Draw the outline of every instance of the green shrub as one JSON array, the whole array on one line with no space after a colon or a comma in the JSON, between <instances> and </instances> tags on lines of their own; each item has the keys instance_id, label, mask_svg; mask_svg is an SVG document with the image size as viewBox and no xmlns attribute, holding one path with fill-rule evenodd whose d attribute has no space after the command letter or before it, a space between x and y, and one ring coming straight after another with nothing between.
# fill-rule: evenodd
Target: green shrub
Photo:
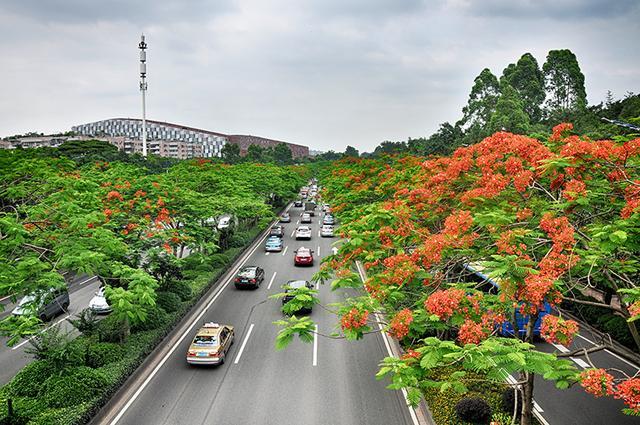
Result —
<instances>
[{"instance_id":1,"label":"green shrub","mask_svg":"<svg viewBox=\"0 0 640 425\"><path fill-rule=\"evenodd\" d=\"M56 370L53 364L45 360L35 360L28 364L19 371L13 378L8 386L8 390L11 396L32 397L37 396L45 379L54 374Z\"/></svg>"},{"instance_id":2,"label":"green shrub","mask_svg":"<svg viewBox=\"0 0 640 425\"><path fill-rule=\"evenodd\" d=\"M184 281L179 281L174 283L166 288L167 291L178 295L181 301L187 301L191 299L193 295L191 287L188 282Z\"/></svg>"},{"instance_id":3,"label":"green shrub","mask_svg":"<svg viewBox=\"0 0 640 425\"><path fill-rule=\"evenodd\" d=\"M100 342L120 342L124 341L126 333L126 328L124 323L114 315L109 315L104 319L100 321L98 328L98 337Z\"/></svg>"},{"instance_id":4,"label":"green shrub","mask_svg":"<svg viewBox=\"0 0 640 425\"><path fill-rule=\"evenodd\" d=\"M187 257L183 259L183 268L185 273L190 271L201 272L205 272L213 270L215 267L210 263L209 258L201 253L197 252L198 253L193 253Z\"/></svg>"},{"instance_id":5,"label":"green shrub","mask_svg":"<svg viewBox=\"0 0 640 425\"><path fill-rule=\"evenodd\" d=\"M209 263L212 269L217 269L225 267L230 261L229 257L224 253L219 253L215 254L212 254L209 258Z\"/></svg>"},{"instance_id":6,"label":"green shrub","mask_svg":"<svg viewBox=\"0 0 640 425\"><path fill-rule=\"evenodd\" d=\"M156 329L166 324L169 318L167 313L161 308L156 306L156 307L147 309L147 316L144 322L137 323L131 327L131 331L134 332L146 331Z\"/></svg>"},{"instance_id":7,"label":"green shrub","mask_svg":"<svg viewBox=\"0 0 640 425\"><path fill-rule=\"evenodd\" d=\"M104 342L96 342L87 346L85 353L85 365L92 368L97 368L105 365L111 363L121 360L124 354L124 350L119 344Z\"/></svg>"},{"instance_id":8,"label":"green shrub","mask_svg":"<svg viewBox=\"0 0 640 425\"><path fill-rule=\"evenodd\" d=\"M26 425L68 425L76 422L83 414L87 407L86 404L82 404L64 408L48 409L41 413L33 419Z\"/></svg>"},{"instance_id":9,"label":"green shrub","mask_svg":"<svg viewBox=\"0 0 640 425\"><path fill-rule=\"evenodd\" d=\"M244 247L251 239L251 234L248 232L235 232L234 234L230 236L228 245L230 248L237 247L235 248Z\"/></svg>"},{"instance_id":10,"label":"green shrub","mask_svg":"<svg viewBox=\"0 0 640 425\"><path fill-rule=\"evenodd\" d=\"M491 408L487 402L481 398L474 397L472 398L462 398L455 406L456 416L462 421L478 425L489 425L492 417L492 412Z\"/></svg>"},{"instance_id":11,"label":"green shrub","mask_svg":"<svg viewBox=\"0 0 640 425\"><path fill-rule=\"evenodd\" d=\"M181 300L180 296L172 292L156 292L156 304L161 308L167 312L170 313L174 312L179 309L181 304Z\"/></svg>"},{"instance_id":12,"label":"green shrub","mask_svg":"<svg viewBox=\"0 0 640 425\"><path fill-rule=\"evenodd\" d=\"M87 308L82 310L79 314L75 315L75 319L66 319L71 324L81 333L86 336L90 336L96 333L98 329L99 321L96 315L91 309Z\"/></svg>"},{"instance_id":13,"label":"green shrub","mask_svg":"<svg viewBox=\"0 0 640 425\"><path fill-rule=\"evenodd\" d=\"M28 398L16 397L12 398L13 408L13 414L10 421L8 417L7 405L6 401L0 404L0 425L24 425L28 424L30 420L36 417L43 412L47 410L47 407L41 399L37 398Z\"/></svg>"},{"instance_id":14,"label":"green shrub","mask_svg":"<svg viewBox=\"0 0 640 425\"><path fill-rule=\"evenodd\" d=\"M94 369L83 366L72 368L62 375L54 375L48 378L44 383L41 393L41 395L48 406L54 408L74 406L92 399L100 395L108 383L106 377L100 372Z\"/></svg>"}]
</instances>

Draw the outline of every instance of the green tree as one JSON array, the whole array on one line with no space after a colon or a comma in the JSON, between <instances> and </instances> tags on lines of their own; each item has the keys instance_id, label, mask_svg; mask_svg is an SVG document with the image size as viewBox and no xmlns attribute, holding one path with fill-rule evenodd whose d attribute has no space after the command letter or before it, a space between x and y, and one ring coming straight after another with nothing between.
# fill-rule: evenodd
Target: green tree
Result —
<instances>
[{"instance_id":1,"label":"green tree","mask_svg":"<svg viewBox=\"0 0 640 425\"><path fill-rule=\"evenodd\" d=\"M489 121L495 109L500 92L499 82L496 76L486 67L475 79L469 98L467 105L463 109L463 117L462 121L464 125L472 127L484 127Z\"/></svg>"},{"instance_id":2,"label":"green tree","mask_svg":"<svg viewBox=\"0 0 640 425\"><path fill-rule=\"evenodd\" d=\"M273 157L276 164L281 165L289 165L293 163L292 152L288 145L284 143L280 143L273 148Z\"/></svg>"},{"instance_id":3,"label":"green tree","mask_svg":"<svg viewBox=\"0 0 640 425\"><path fill-rule=\"evenodd\" d=\"M585 77L581 71L577 58L574 53L567 49L560 50L551 50L548 54L543 69L547 99L547 109L550 117L563 119L570 113L583 110L587 104L585 84Z\"/></svg>"},{"instance_id":4,"label":"green tree","mask_svg":"<svg viewBox=\"0 0 640 425\"><path fill-rule=\"evenodd\" d=\"M525 134L529 129L529 117L525 111L523 103L519 96L517 91L509 84L505 80L501 84L501 95L497 103L495 112L492 115L488 127L491 132L499 131L503 130L516 133Z\"/></svg>"},{"instance_id":5,"label":"green tree","mask_svg":"<svg viewBox=\"0 0 640 425\"><path fill-rule=\"evenodd\" d=\"M347 146L344 153L344 156L353 157L359 157L359 153L357 149L351 146Z\"/></svg>"},{"instance_id":6,"label":"green tree","mask_svg":"<svg viewBox=\"0 0 640 425\"><path fill-rule=\"evenodd\" d=\"M232 143L226 143L223 147L221 153L222 158L225 163L232 164L236 164L241 161L240 148L238 144Z\"/></svg>"},{"instance_id":7,"label":"green tree","mask_svg":"<svg viewBox=\"0 0 640 425\"><path fill-rule=\"evenodd\" d=\"M528 116L531 123L535 123L540 121L542 117L542 113L541 106L545 99L545 83L544 76L535 58L529 53L524 53L515 65L511 64L504 70L502 78L517 91L523 103L524 109Z\"/></svg>"}]
</instances>

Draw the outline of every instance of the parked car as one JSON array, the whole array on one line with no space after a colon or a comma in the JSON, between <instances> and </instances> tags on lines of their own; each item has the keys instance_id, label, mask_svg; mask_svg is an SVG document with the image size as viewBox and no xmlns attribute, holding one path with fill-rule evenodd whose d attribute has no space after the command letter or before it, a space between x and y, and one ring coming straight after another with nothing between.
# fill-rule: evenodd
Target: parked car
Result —
<instances>
[{"instance_id":1,"label":"parked car","mask_svg":"<svg viewBox=\"0 0 640 425\"><path fill-rule=\"evenodd\" d=\"M276 225L271 228L269 233L269 237L276 236L281 238L284 237L284 227L279 225Z\"/></svg>"},{"instance_id":2,"label":"parked car","mask_svg":"<svg viewBox=\"0 0 640 425\"><path fill-rule=\"evenodd\" d=\"M68 309L70 302L69 294L67 288L52 288L27 295L21 299L17 306L13 309L12 313L17 316L33 314L43 321L46 321L64 312Z\"/></svg>"},{"instance_id":3,"label":"parked car","mask_svg":"<svg viewBox=\"0 0 640 425\"><path fill-rule=\"evenodd\" d=\"M264 280L265 275L264 271L261 267L255 266L246 266L239 271L235 278L234 282L236 288L253 287L251 288L257 289Z\"/></svg>"},{"instance_id":4,"label":"parked car","mask_svg":"<svg viewBox=\"0 0 640 425\"><path fill-rule=\"evenodd\" d=\"M226 215L219 216L217 219L217 229L221 231L228 230L230 230L237 226L237 219L235 216L228 214L224 214Z\"/></svg>"},{"instance_id":5,"label":"parked car","mask_svg":"<svg viewBox=\"0 0 640 425\"><path fill-rule=\"evenodd\" d=\"M320 236L323 237L334 237L334 226L332 225L323 225L321 229Z\"/></svg>"},{"instance_id":6,"label":"parked car","mask_svg":"<svg viewBox=\"0 0 640 425\"><path fill-rule=\"evenodd\" d=\"M302 207L303 205L303 201L300 199L294 201L294 207Z\"/></svg>"},{"instance_id":7,"label":"parked car","mask_svg":"<svg viewBox=\"0 0 640 425\"><path fill-rule=\"evenodd\" d=\"M302 239L306 239L310 240L311 238L311 228L308 226L300 226L296 229L295 236L296 240Z\"/></svg>"},{"instance_id":8,"label":"parked car","mask_svg":"<svg viewBox=\"0 0 640 425\"><path fill-rule=\"evenodd\" d=\"M294 265L299 266L303 265L308 266L312 266L314 261L313 255L313 251L308 248L301 247L294 251Z\"/></svg>"},{"instance_id":9,"label":"parked car","mask_svg":"<svg viewBox=\"0 0 640 425\"><path fill-rule=\"evenodd\" d=\"M304 214L303 212L300 222L303 223L312 223L312 219L310 214L305 212Z\"/></svg>"},{"instance_id":10,"label":"parked car","mask_svg":"<svg viewBox=\"0 0 640 425\"><path fill-rule=\"evenodd\" d=\"M309 281L301 280L289 280L286 285L282 286L285 288L285 294L289 294L294 290L299 288L306 287L309 289L314 289L314 286ZM282 303L283 305L292 300L295 297L292 295L285 295L282 299ZM308 308L304 308L297 311L299 312L304 313L309 313L312 311L312 307Z\"/></svg>"},{"instance_id":11,"label":"parked car","mask_svg":"<svg viewBox=\"0 0 640 425\"><path fill-rule=\"evenodd\" d=\"M97 314L107 314L112 311L112 307L109 305L104 293L105 286L101 286L90 301L89 304L89 309L93 312Z\"/></svg>"},{"instance_id":12,"label":"parked car","mask_svg":"<svg viewBox=\"0 0 640 425\"><path fill-rule=\"evenodd\" d=\"M279 221L283 223L287 223L291 222L291 219L290 214L285 212L280 216L280 220Z\"/></svg>"},{"instance_id":13,"label":"parked car","mask_svg":"<svg viewBox=\"0 0 640 425\"><path fill-rule=\"evenodd\" d=\"M197 332L188 350L186 358L188 364L212 365L223 364L234 339L234 327L230 325L222 325L212 322L205 323Z\"/></svg>"},{"instance_id":14,"label":"parked car","mask_svg":"<svg viewBox=\"0 0 640 425\"><path fill-rule=\"evenodd\" d=\"M267 240L265 244L265 251L268 252L278 252L282 251L283 247L283 243L282 238L281 238L277 236L272 236L267 239Z\"/></svg>"},{"instance_id":15,"label":"parked car","mask_svg":"<svg viewBox=\"0 0 640 425\"><path fill-rule=\"evenodd\" d=\"M335 224L335 220L333 216L328 214L323 217L323 225L333 225Z\"/></svg>"}]
</instances>

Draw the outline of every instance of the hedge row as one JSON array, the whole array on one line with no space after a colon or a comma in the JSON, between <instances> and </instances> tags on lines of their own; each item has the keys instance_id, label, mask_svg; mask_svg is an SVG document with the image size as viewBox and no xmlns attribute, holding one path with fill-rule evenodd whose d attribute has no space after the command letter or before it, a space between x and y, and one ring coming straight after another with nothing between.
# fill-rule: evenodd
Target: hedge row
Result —
<instances>
[{"instance_id":1,"label":"hedge row","mask_svg":"<svg viewBox=\"0 0 640 425\"><path fill-rule=\"evenodd\" d=\"M87 423L121 386L163 339L198 301L227 270L243 251L245 246L250 242L264 229L264 225L240 234L231 242L231 247L223 253L214 254L208 258L198 256L188 257L185 266L185 280L159 292L156 308L150 311L147 321L131 328L132 335L121 343L122 328L110 315L100 322L96 334L89 337L80 335L72 343L82 355L83 363L58 373L47 361L36 360L26 366L6 385L0 389L0 425L74 425ZM14 415L8 419L8 398L12 400Z\"/></svg>"}]
</instances>

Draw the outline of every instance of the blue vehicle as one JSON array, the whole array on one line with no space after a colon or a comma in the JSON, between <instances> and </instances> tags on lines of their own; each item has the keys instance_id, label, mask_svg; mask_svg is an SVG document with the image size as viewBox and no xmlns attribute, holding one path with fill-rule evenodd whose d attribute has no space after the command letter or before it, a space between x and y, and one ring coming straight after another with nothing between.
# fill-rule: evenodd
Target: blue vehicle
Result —
<instances>
[{"instance_id":1,"label":"blue vehicle","mask_svg":"<svg viewBox=\"0 0 640 425\"><path fill-rule=\"evenodd\" d=\"M485 268L480 262L465 264L465 269L472 273L471 279L481 284L479 289L485 292L494 294L498 293L499 287L499 279L489 277ZM533 332L534 336L539 336L543 317L551 313L551 305L545 301L539 312L538 317L534 325ZM524 337L526 331L526 327L529 321L529 315L522 315L518 309L515 309L515 316L520 337ZM499 333L504 336L515 336L515 331L512 323L507 321L502 324L501 330L499 328Z\"/></svg>"},{"instance_id":2,"label":"blue vehicle","mask_svg":"<svg viewBox=\"0 0 640 425\"><path fill-rule=\"evenodd\" d=\"M265 251L268 252L278 252L282 251L283 247L283 242L281 238L277 236L272 236L267 239L265 246Z\"/></svg>"}]
</instances>

